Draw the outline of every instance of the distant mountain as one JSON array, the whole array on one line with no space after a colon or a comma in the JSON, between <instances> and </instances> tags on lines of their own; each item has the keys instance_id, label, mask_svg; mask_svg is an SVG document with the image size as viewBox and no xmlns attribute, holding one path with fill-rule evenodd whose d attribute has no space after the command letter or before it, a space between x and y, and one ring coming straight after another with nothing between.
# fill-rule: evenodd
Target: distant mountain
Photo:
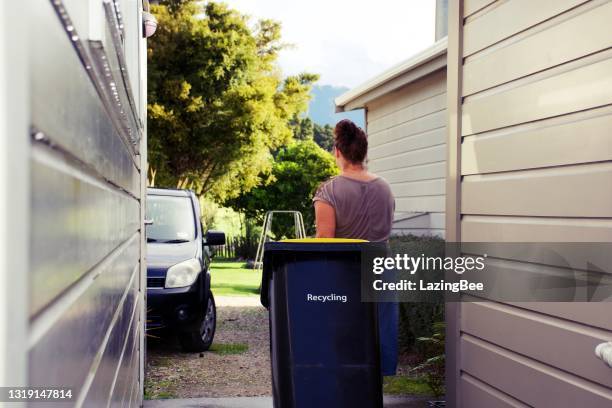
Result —
<instances>
[{"instance_id":1,"label":"distant mountain","mask_svg":"<svg viewBox=\"0 0 612 408\"><path fill-rule=\"evenodd\" d=\"M364 125L365 121L364 114L362 109L349 112L335 113L335 108L334 99L349 90L349 88L343 87L337 87L329 85L315 85L311 91L312 98L309 105L308 117L314 122L320 125L324 125L329 124L333 126L341 119L347 118L353 121L359 126L365 129Z\"/></svg>"}]
</instances>

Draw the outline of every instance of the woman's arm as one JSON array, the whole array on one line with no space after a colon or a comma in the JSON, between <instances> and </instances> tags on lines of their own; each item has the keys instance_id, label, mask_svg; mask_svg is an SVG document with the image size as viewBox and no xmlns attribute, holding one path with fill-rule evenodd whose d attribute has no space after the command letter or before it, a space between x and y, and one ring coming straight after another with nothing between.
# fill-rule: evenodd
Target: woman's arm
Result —
<instances>
[{"instance_id":1,"label":"woman's arm","mask_svg":"<svg viewBox=\"0 0 612 408\"><path fill-rule=\"evenodd\" d=\"M324 201L318 201L314 202L316 225L316 238L335 238L335 229L336 225L335 210L330 204Z\"/></svg>"}]
</instances>

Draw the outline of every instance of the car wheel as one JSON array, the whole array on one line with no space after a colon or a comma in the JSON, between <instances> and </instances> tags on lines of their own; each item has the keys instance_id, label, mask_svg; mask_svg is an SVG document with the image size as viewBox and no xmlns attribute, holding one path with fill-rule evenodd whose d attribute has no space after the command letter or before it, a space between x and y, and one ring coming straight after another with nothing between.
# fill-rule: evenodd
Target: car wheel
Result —
<instances>
[{"instance_id":1,"label":"car wheel","mask_svg":"<svg viewBox=\"0 0 612 408\"><path fill-rule=\"evenodd\" d=\"M198 326L198 330L182 333L178 336L183 350L190 352L200 352L208 350L213 341L216 327L216 306L212 292L209 291L207 303L204 316L202 320Z\"/></svg>"}]
</instances>

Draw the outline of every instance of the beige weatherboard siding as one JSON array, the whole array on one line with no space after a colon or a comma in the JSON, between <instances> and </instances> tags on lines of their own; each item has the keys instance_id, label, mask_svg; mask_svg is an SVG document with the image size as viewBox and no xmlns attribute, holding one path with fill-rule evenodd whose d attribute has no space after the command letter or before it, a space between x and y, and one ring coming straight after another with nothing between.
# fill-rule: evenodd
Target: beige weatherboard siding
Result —
<instances>
[{"instance_id":1,"label":"beige weatherboard siding","mask_svg":"<svg viewBox=\"0 0 612 408\"><path fill-rule=\"evenodd\" d=\"M466 0L451 3L449 10L449 174L457 174L447 184L447 229L453 232L452 239L467 242L612 242L612 39L610 28L612 1L588 1ZM448 401L453 407L612 407L612 370L596 357L594 349L600 343L612 340L611 303L501 303L465 296L470 302L450 305L447 309ZM550 261L539 260L520 254L511 258L492 254L488 260L497 273L512 276L564 270Z\"/></svg>"},{"instance_id":2,"label":"beige weatherboard siding","mask_svg":"<svg viewBox=\"0 0 612 408\"><path fill-rule=\"evenodd\" d=\"M393 228L393 234L435 235L445 237L446 145L447 134L446 91L446 39L442 39L429 48L336 99L338 111L364 108L366 112L367 131L369 139L368 166L369 170L382 176L389 182L396 199L396 209Z\"/></svg>"}]
</instances>

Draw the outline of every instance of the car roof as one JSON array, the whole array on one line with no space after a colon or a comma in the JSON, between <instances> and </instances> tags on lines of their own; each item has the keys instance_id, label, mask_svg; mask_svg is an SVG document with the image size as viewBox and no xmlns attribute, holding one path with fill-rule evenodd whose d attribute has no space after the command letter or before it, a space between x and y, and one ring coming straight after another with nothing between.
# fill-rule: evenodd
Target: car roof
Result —
<instances>
[{"instance_id":1,"label":"car roof","mask_svg":"<svg viewBox=\"0 0 612 408\"><path fill-rule=\"evenodd\" d=\"M155 195L170 196L185 197L189 197L194 194L191 190L177 189L152 188L147 188L147 195Z\"/></svg>"}]
</instances>

